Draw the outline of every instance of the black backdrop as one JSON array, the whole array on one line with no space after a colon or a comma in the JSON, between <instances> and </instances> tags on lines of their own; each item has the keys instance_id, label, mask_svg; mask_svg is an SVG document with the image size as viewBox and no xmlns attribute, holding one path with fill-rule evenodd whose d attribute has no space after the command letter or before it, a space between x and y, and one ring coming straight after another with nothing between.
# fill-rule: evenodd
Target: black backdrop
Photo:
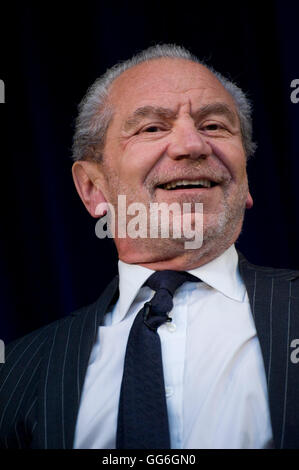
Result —
<instances>
[{"instance_id":1,"label":"black backdrop","mask_svg":"<svg viewBox=\"0 0 299 470\"><path fill-rule=\"evenodd\" d=\"M248 211L238 247L250 261L270 266L299 268L299 253L297 247L299 236L299 182L299 159L297 139L299 127L299 105L291 102L291 81L299 78L299 7L292 1L268 2L166 2L153 0L136 5L130 2L65 2L34 5L27 2L11 2L9 10L2 7L0 78L5 81L6 103L0 105L1 133L1 185L0 338L7 342L60 317L79 307L95 300L117 270L117 256L111 240L98 240L94 234L95 221L87 213L77 195L71 179L71 142L77 106L89 85L108 67L142 49L158 42L172 42L183 45L240 84L249 94L254 103L254 134L258 149L248 168L250 185L255 203L254 208Z\"/></svg>"}]
</instances>

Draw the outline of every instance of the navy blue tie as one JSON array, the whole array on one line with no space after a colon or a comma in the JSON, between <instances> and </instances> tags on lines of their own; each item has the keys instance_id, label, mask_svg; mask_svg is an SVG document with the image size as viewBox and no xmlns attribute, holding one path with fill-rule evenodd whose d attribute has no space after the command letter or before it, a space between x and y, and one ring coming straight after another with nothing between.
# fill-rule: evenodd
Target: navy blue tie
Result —
<instances>
[{"instance_id":1,"label":"navy blue tie","mask_svg":"<svg viewBox=\"0 0 299 470\"><path fill-rule=\"evenodd\" d=\"M151 275L144 285L148 286L156 292L151 301L146 303L138 313L131 328L127 344L119 404L116 443L116 449L170 449L170 439L165 391L160 338L157 332L157 328L166 321L171 321L167 314L173 308L173 296L177 288L187 281L196 282L201 280L186 272L166 270L158 271Z\"/></svg>"}]
</instances>

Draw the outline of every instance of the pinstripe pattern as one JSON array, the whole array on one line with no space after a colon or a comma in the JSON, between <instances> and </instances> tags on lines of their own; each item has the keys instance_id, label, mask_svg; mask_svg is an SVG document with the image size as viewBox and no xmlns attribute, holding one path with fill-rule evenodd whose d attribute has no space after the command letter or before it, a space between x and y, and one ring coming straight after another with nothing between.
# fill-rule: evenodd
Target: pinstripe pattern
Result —
<instances>
[{"instance_id":1,"label":"pinstripe pattern","mask_svg":"<svg viewBox=\"0 0 299 470\"><path fill-rule=\"evenodd\" d=\"M270 375L272 360L272 353L273 333L272 317L273 313L273 300L274 284L274 280L272 277L271 286L271 292L270 303L269 322L269 332L270 336L269 347L269 362L267 376L267 384L269 388L269 386Z\"/></svg>"},{"instance_id":2,"label":"pinstripe pattern","mask_svg":"<svg viewBox=\"0 0 299 470\"><path fill-rule=\"evenodd\" d=\"M58 326L57 324L53 337L53 341L51 345L50 350L49 356L46 369L46 376L44 384L44 392L43 390L44 396L44 437L45 439L44 444L44 448L47 449L48 448L47 443L47 411L46 413L47 405L47 389L49 373L49 366L52 358L55 340L57 332Z\"/></svg>"},{"instance_id":3,"label":"pinstripe pattern","mask_svg":"<svg viewBox=\"0 0 299 470\"><path fill-rule=\"evenodd\" d=\"M283 413L282 428L281 439L281 443L280 447L283 448L283 444L285 436L286 414L287 399L288 379L289 358L288 356L290 341L290 319L291 297L291 293L292 285L290 281L289 284L289 289L288 310L288 314L287 335L287 344L285 358L286 362L285 363L286 372L285 383L284 400Z\"/></svg>"},{"instance_id":4,"label":"pinstripe pattern","mask_svg":"<svg viewBox=\"0 0 299 470\"><path fill-rule=\"evenodd\" d=\"M41 362L41 356L45 343L45 338L51 327L48 326L32 334L27 336L7 347L6 363L0 368L0 445L3 447L24 447L28 446L29 436L31 432L28 408L34 399L34 395L38 385L38 372ZM27 428L23 418L27 413Z\"/></svg>"},{"instance_id":5,"label":"pinstripe pattern","mask_svg":"<svg viewBox=\"0 0 299 470\"><path fill-rule=\"evenodd\" d=\"M116 277L96 303L35 332L13 343L6 348L6 363L0 366L0 447L17 448L72 448L78 409L80 402L82 388L91 350L97 334L97 329L110 302L117 294L118 279ZM277 270L250 265L240 253L239 267L247 289L263 356L268 386L270 411L275 444L277 448L299 448L299 364L290 363L290 344L293 338L299 338L299 272L288 270Z\"/></svg>"},{"instance_id":6,"label":"pinstripe pattern","mask_svg":"<svg viewBox=\"0 0 299 470\"><path fill-rule=\"evenodd\" d=\"M2 416L0 422L0 428L1 426L4 418L8 408L9 408L10 404L19 385L31 364L41 348L43 347L44 341L37 347L37 348L34 352L34 353L29 360L26 366L26 367L18 378L18 379L11 392L9 397L6 401L5 406L4 404ZM19 407L21 403L23 398L24 398L24 394L30 383L34 375L34 371L29 378L29 380L22 395L20 399L19 405ZM37 368L37 365L34 370L35 372ZM22 354L21 358L24 355Z\"/></svg>"},{"instance_id":7,"label":"pinstripe pattern","mask_svg":"<svg viewBox=\"0 0 299 470\"><path fill-rule=\"evenodd\" d=\"M37 401L37 397L35 397L32 402L28 410L25 415L24 421L25 425L25 431L27 435L29 432L29 427L30 415L33 410L34 406L35 406ZM36 424L36 421L35 422Z\"/></svg>"},{"instance_id":8,"label":"pinstripe pattern","mask_svg":"<svg viewBox=\"0 0 299 470\"><path fill-rule=\"evenodd\" d=\"M97 334L97 329L110 302L117 292L118 278L115 278L97 302L87 308L82 309L65 318L34 332L7 346L6 351L6 363L0 366L0 448L72 448L76 421L81 392L92 346Z\"/></svg>"},{"instance_id":9,"label":"pinstripe pattern","mask_svg":"<svg viewBox=\"0 0 299 470\"><path fill-rule=\"evenodd\" d=\"M65 450L66 447L65 432L64 422L65 423L64 399L64 392L66 387L65 380L65 369L67 353L68 353L69 343L70 332L74 318L71 319L71 323L69 326L67 338L66 347L64 356L63 361L62 377L61 388L61 393L62 397L61 401L62 407L61 411L62 423L61 422L62 428L62 435L63 439L62 446Z\"/></svg>"},{"instance_id":10,"label":"pinstripe pattern","mask_svg":"<svg viewBox=\"0 0 299 470\"><path fill-rule=\"evenodd\" d=\"M254 285L253 292L252 309L252 314L255 321L255 313L256 297L256 271L254 274Z\"/></svg>"},{"instance_id":11,"label":"pinstripe pattern","mask_svg":"<svg viewBox=\"0 0 299 470\"><path fill-rule=\"evenodd\" d=\"M298 398L299 382L299 364L292 364L290 360L290 344L293 338L299 338L299 272L285 269L274 269L255 266L250 264L239 254L240 258L239 265L241 274L244 280L250 300L252 310L255 314L255 323L264 361L267 378L270 410L274 440L276 448L299 448L299 402Z\"/></svg>"},{"instance_id":12,"label":"pinstripe pattern","mask_svg":"<svg viewBox=\"0 0 299 470\"><path fill-rule=\"evenodd\" d=\"M84 339L83 333L85 326L87 317L85 316L82 326L80 336L78 348L77 363L77 403L79 407L81 391L80 382L80 369L79 364L80 366L80 360L82 345L83 337Z\"/></svg>"},{"instance_id":13,"label":"pinstripe pattern","mask_svg":"<svg viewBox=\"0 0 299 470\"><path fill-rule=\"evenodd\" d=\"M25 388L21 397L18 405L16 408L16 409L12 422L12 426L14 421L14 426L15 432L18 442L20 449L21 447L21 440L18 434L18 432L17 427L18 423L17 419L18 413L22 405L24 399L30 386L31 386L31 380L28 380L28 382ZM34 369L32 373L32 378L34 377L40 365L41 360L39 360ZM36 352L40 351L37 348ZM13 397L13 392L12 395Z\"/></svg>"}]
</instances>

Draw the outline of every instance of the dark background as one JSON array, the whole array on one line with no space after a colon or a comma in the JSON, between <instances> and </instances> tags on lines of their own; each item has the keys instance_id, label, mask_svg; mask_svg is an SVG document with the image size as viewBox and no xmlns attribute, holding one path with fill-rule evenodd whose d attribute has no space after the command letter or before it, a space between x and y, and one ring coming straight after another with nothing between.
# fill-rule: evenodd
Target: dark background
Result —
<instances>
[{"instance_id":1,"label":"dark background","mask_svg":"<svg viewBox=\"0 0 299 470\"><path fill-rule=\"evenodd\" d=\"M254 137L258 144L256 155L248 164L249 180L255 204L247 214L243 232L237 245L249 260L258 264L299 269L299 252L297 246L299 235L299 156L297 138L299 127L299 105L290 101L290 82L299 77L299 7L292 1L267 2L142 2L138 5L131 2L85 2L70 3L64 2L38 5L25 2L11 2L8 9L2 8L0 78L6 82L6 104L0 104L1 136L0 144L1 162L0 337L7 342L56 319L83 305L94 301L117 270L117 256L111 240L98 240L94 234L95 222L88 214L76 193L71 176L71 151L73 128L78 103L94 80L114 63L158 42L176 43L184 46L238 83L248 93L254 104Z\"/></svg>"}]
</instances>

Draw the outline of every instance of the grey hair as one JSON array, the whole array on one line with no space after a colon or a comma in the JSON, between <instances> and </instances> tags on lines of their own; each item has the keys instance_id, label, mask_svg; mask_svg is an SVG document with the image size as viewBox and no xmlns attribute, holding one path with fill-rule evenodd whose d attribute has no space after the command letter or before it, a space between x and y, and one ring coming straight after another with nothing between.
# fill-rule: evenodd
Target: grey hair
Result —
<instances>
[{"instance_id":1,"label":"grey hair","mask_svg":"<svg viewBox=\"0 0 299 470\"><path fill-rule=\"evenodd\" d=\"M251 114L252 110L250 102L243 91L234 83L212 68L199 59L189 51L183 47L172 44L162 44L153 46L138 53L130 59L117 64L110 68L91 85L78 107L79 113L75 125L75 130L72 149L74 161L91 159L90 160L100 161L105 142L105 136L113 115L113 109L108 103L108 99L110 88L115 79L127 70L141 63L156 59L163 58L184 59L204 65L207 69L211 71L231 95L235 102L239 118L242 138L244 148L247 158L255 153L256 145L252 140L252 121Z\"/></svg>"}]
</instances>

